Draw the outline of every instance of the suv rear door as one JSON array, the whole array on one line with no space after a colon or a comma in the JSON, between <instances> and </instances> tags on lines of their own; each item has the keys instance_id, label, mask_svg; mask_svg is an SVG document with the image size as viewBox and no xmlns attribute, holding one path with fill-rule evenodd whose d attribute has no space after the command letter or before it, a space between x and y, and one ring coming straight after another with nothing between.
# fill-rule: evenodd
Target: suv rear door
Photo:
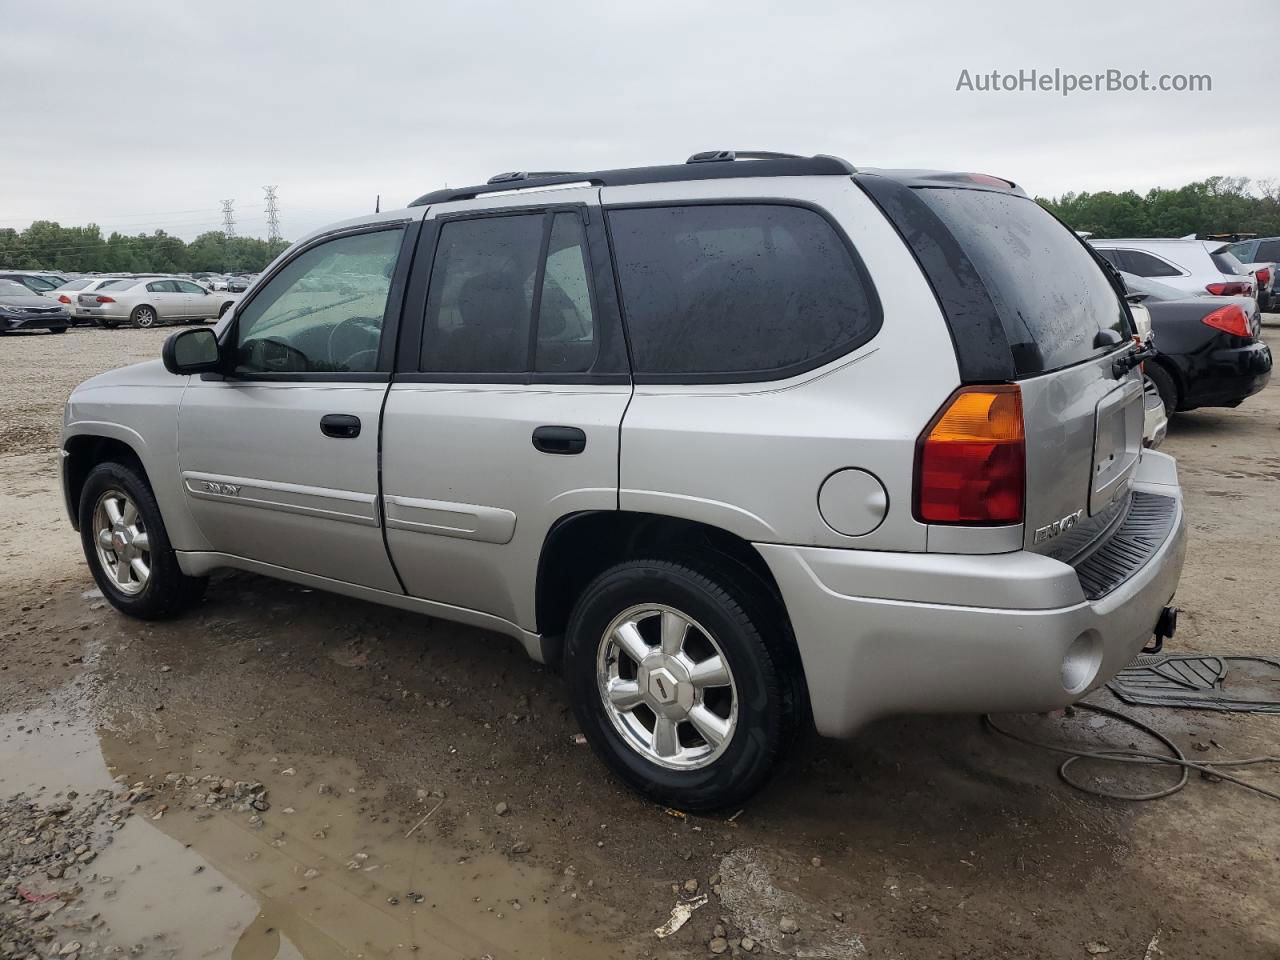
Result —
<instances>
[{"instance_id":1,"label":"suv rear door","mask_svg":"<svg viewBox=\"0 0 1280 960\"><path fill-rule=\"evenodd\" d=\"M1013 191L940 185L912 187L909 196L882 208L900 220L907 204L922 203L928 212L915 210L916 222L933 224L925 233L945 230L953 252L946 268L921 249L921 236L903 232L930 274L954 270L952 282L931 274L956 342L962 377L966 382L1017 381L1021 390L1026 440L1026 489L1023 540L1025 548L1068 559L1103 534L1127 503L1130 481L1141 455L1144 412L1141 372L1116 367L1135 331L1125 304L1084 242L1032 200ZM965 308L947 292L956 288L954 278L975 275L981 282L981 290L968 283ZM958 542L930 531L930 550L939 542Z\"/></svg>"},{"instance_id":2,"label":"suv rear door","mask_svg":"<svg viewBox=\"0 0 1280 960\"><path fill-rule=\"evenodd\" d=\"M499 201L486 197L431 206L425 219L406 303L395 378L387 397L382 430L382 483L387 542L393 562L409 595L479 612L534 631L538 557L552 524L578 511L618 509L618 429L632 391L598 202L598 187L522 193Z\"/></svg>"}]
</instances>

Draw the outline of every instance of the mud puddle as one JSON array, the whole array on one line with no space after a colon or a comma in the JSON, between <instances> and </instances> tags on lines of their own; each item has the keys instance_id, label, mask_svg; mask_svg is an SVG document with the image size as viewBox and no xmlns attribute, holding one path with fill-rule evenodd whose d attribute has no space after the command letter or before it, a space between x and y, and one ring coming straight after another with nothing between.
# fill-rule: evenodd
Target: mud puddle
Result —
<instances>
[{"instance_id":1,"label":"mud puddle","mask_svg":"<svg viewBox=\"0 0 1280 960\"><path fill-rule=\"evenodd\" d=\"M82 867L72 858L57 890L27 899L59 896L68 903L55 917L44 918L59 949L76 943L84 957L116 954L242 960L366 957L521 958L598 956L600 947L560 927L558 900L577 897L565 879L521 861L529 846L514 838L501 849L485 849L451 810L448 797L420 791L406 829L402 800L393 814L384 787L365 778L356 766L333 758L261 756L202 740L188 752L155 724L91 718L72 706L87 699L82 680L54 696L56 706L0 715L0 801L24 800L53 810L89 796L113 795L97 822L94 859ZM42 871L22 891L50 886ZM441 839L439 825L448 823L449 840Z\"/></svg>"}]
</instances>

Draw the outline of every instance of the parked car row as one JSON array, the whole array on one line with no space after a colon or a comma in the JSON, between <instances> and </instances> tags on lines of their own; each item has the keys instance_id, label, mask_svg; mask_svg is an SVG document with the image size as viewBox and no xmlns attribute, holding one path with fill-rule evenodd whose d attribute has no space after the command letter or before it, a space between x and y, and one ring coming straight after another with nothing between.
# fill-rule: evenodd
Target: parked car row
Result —
<instances>
[{"instance_id":1,"label":"parked car row","mask_svg":"<svg viewBox=\"0 0 1280 960\"><path fill-rule=\"evenodd\" d=\"M1273 364L1270 350L1261 338L1261 312L1275 303L1276 264L1271 261L1242 261L1237 253L1251 258L1280 252L1280 238L1248 241L1188 238L1152 238L1088 239L1095 250L1114 269L1114 281L1123 287L1135 315L1147 315L1153 335L1152 354L1143 365L1147 381L1147 417L1145 437L1148 446L1159 445L1172 413L1208 406L1236 406L1265 387Z\"/></svg>"},{"instance_id":2,"label":"parked car row","mask_svg":"<svg viewBox=\"0 0 1280 960\"><path fill-rule=\"evenodd\" d=\"M7 320L0 325L0 332L22 329L47 329L58 332L74 324L92 324L111 329L124 324L145 328L167 323L201 322L218 318L242 296L244 289L215 291L186 278L162 275L101 276L73 278L51 286L57 275L20 272L8 272L0 274L0 315Z\"/></svg>"}]
</instances>

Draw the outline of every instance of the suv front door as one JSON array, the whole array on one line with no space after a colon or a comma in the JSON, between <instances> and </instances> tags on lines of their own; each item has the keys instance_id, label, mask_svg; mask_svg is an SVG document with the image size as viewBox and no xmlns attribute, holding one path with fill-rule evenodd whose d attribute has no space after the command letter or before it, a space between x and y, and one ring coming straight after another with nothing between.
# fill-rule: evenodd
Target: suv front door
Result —
<instances>
[{"instance_id":1,"label":"suv front door","mask_svg":"<svg viewBox=\"0 0 1280 960\"><path fill-rule=\"evenodd\" d=\"M383 542L377 501L379 416L387 388L404 281L416 224L394 221L322 238L299 251L239 306L222 337L234 351L234 366L226 376L193 377L182 400L179 433L179 459L187 504L216 553L400 594Z\"/></svg>"},{"instance_id":2,"label":"suv front door","mask_svg":"<svg viewBox=\"0 0 1280 960\"><path fill-rule=\"evenodd\" d=\"M535 631L534 593L540 552L549 529L558 519L579 511L617 510L619 430L631 387L596 188L573 188L556 192L554 207L534 193L496 211L485 197L433 206L424 225L404 315L406 325L383 420L383 483L388 546L407 591L414 596L486 614Z\"/></svg>"}]
</instances>

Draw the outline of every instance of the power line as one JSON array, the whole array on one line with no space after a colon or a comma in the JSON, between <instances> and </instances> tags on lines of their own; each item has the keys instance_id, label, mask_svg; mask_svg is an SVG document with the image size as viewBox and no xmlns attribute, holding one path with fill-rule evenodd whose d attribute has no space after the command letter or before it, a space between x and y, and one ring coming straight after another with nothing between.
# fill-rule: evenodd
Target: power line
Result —
<instances>
[{"instance_id":1,"label":"power line","mask_svg":"<svg viewBox=\"0 0 1280 960\"><path fill-rule=\"evenodd\" d=\"M224 236L228 239L235 238L235 232L234 199L221 200L221 205L223 217L223 230Z\"/></svg>"},{"instance_id":2,"label":"power line","mask_svg":"<svg viewBox=\"0 0 1280 960\"><path fill-rule=\"evenodd\" d=\"M278 186L272 185L262 187L265 193L268 235L268 242L277 243L281 238L276 191Z\"/></svg>"}]
</instances>

